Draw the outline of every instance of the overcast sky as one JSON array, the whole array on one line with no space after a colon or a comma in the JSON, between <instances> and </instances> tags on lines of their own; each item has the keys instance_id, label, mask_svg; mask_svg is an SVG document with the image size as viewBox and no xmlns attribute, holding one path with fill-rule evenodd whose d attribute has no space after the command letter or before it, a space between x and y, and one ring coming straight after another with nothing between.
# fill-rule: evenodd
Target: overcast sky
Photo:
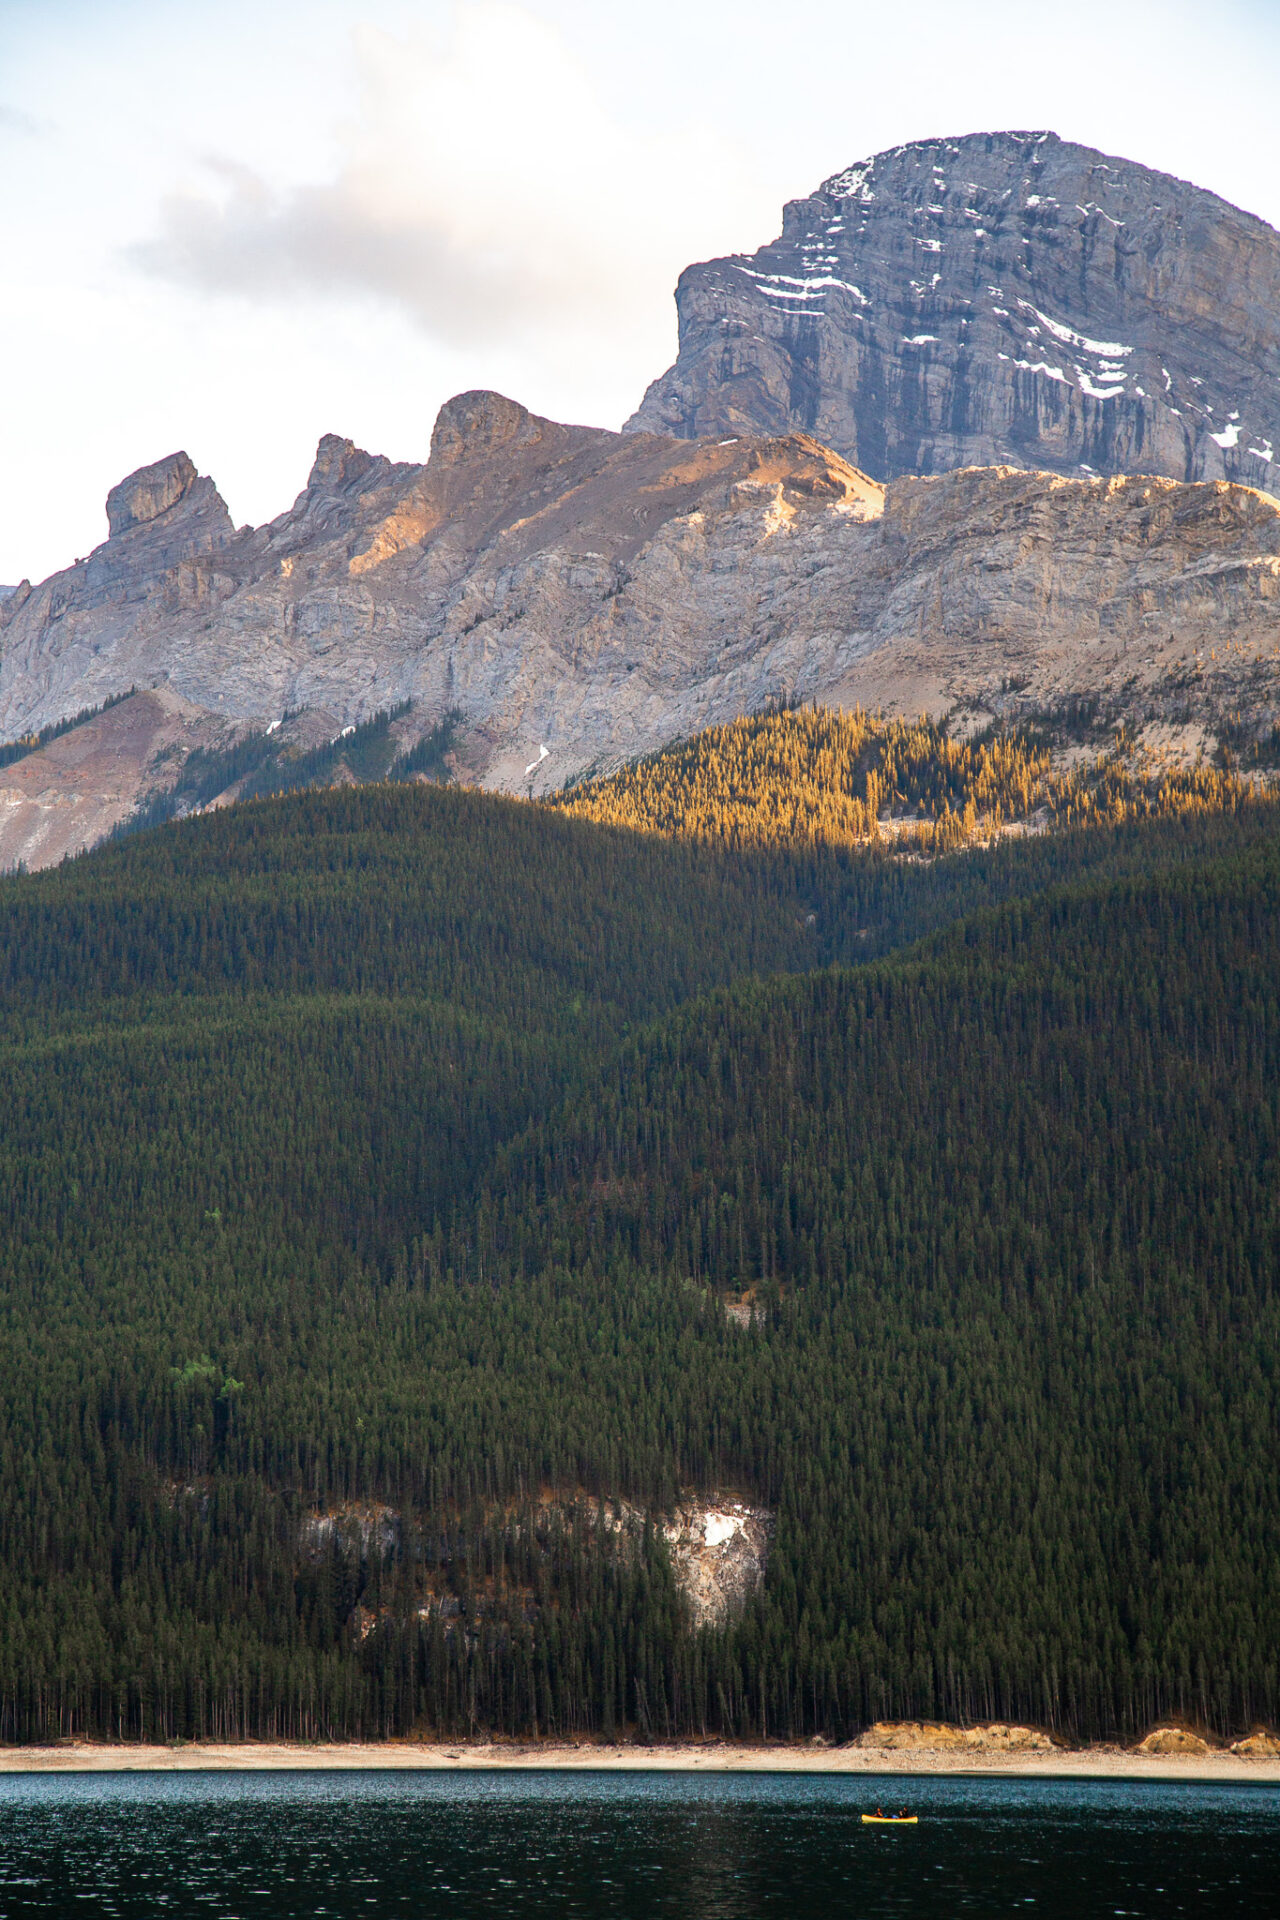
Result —
<instances>
[{"instance_id":1,"label":"overcast sky","mask_svg":"<svg viewBox=\"0 0 1280 1920\"><path fill-rule=\"evenodd\" d=\"M674 279L689 260L760 245L778 232L781 204L857 158L908 139L999 127L1046 128L1190 178L1280 225L1280 0L1081 0L1048 9L994 0L921 0L889 9L828 0L787 8L772 0L24 0L0 0L0 344L6 376L0 504L0 582L46 575L103 539L105 491L129 470L182 446L218 483L236 520L262 521L285 509L304 482L318 436L332 430L397 458L424 458L436 409L453 391L492 385L550 415L617 427L675 353Z\"/></svg>"}]
</instances>

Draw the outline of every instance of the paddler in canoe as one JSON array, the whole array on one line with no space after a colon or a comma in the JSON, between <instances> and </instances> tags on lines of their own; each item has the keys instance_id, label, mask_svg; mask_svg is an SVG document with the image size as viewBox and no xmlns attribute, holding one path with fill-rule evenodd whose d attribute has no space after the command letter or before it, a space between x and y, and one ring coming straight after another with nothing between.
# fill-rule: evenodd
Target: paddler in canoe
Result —
<instances>
[{"instance_id":1,"label":"paddler in canoe","mask_svg":"<svg viewBox=\"0 0 1280 1920\"><path fill-rule=\"evenodd\" d=\"M861 1818L863 1824L918 1824L918 1816L910 1813L905 1809L900 1809L898 1813L886 1815L878 1805L875 1814L862 1813Z\"/></svg>"}]
</instances>

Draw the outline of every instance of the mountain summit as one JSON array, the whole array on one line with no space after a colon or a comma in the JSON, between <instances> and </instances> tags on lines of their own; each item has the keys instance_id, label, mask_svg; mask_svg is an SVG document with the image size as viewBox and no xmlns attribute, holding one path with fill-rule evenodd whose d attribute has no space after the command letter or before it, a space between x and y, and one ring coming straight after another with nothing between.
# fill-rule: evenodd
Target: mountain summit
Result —
<instances>
[{"instance_id":1,"label":"mountain summit","mask_svg":"<svg viewBox=\"0 0 1280 1920\"><path fill-rule=\"evenodd\" d=\"M752 256L732 256L687 268L676 291L681 342L675 365L651 386L629 427L690 438L727 433L806 431L878 479L996 463L1068 473L1155 473L1182 480L1232 478L1272 492L1280 489L1280 233L1194 185L1045 133L1002 132L902 145L845 170L785 209L782 236Z\"/></svg>"}]
</instances>

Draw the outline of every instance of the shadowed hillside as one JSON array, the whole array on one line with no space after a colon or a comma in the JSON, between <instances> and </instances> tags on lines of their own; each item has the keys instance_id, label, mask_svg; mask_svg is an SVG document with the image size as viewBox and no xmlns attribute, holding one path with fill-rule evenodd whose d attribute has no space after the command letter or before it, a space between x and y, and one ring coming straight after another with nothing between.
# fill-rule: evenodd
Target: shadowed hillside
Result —
<instances>
[{"instance_id":1,"label":"shadowed hillside","mask_svg":"<svg viewBox=\"0 0 1280 1920\"><path fill-rule=\"evenodd\" d=\"M68 1733L372 1735L414 1729L844 1732L888 1711L1030 1713L1084 1733L1179 1709L1226 1727L1275 1713L1273 1475L1273 1251L1275 810L1267 804L1044 836L920 863L847 848L757 849L636 834L469 792L387 785L292 795L165 827L0 889L0 1548L8 1574L0 1627L0 1738ZM696 1632L658 1518L680 1499L720 1491L777 1517L764 1585L736 1616ZM600 1525L602 1499L631 1503L625 1530Z\"/></svg>"}]
</instances>

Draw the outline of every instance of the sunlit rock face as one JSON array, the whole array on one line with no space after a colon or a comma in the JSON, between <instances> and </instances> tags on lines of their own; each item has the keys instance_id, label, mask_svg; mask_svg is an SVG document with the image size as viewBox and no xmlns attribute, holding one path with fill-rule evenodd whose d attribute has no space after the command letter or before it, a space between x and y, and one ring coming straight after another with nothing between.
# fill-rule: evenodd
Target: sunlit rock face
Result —
<instances>
[{"instance_id":1,"label":"sunlit rock face","mask_svg":"<svg viewBox=\"0 0 1280 1920\"><path fill-rule=\"evenodd\" d=\"M329 741L380 710L409 706L395 724L405 745L448 721L456 777L496 790L538 795L779 699L897 712L1019 717L1085 696L1134 729L1164 728L1169 747L1211 751L1220 721L1266 729L1280 719L1280 500L1232 482L1060 475L1004 465L877 483L807 434L719 434L698 440L574 427L543 419L499 395L470 393L442 409L426 463L394 463L327 435L295 505L266 527L233 529L212 480L189 473L177 455L114 489L111 536L82 563L0 601L0 740L16 739L136 688L138 695L0 771L0 865L46 863L105 834L177 772L189 751L220 747L250 728L301 728L298 749Z\"/></svg>"},{"instance_id":2,"label":"sunlit rock face","mask_svg":"<svg viewBox=\"0 0 1280 1920\"><path fill-rule=\"evenodd\" d=\"M199 481L197 470L186 452L179 452L131 474L109 492L106 507L110 535L115 537L156 520L179 504Z\"/></svg>"},{"instance_id":3,"label":"sunlit rock face","mask_svg":"<svg viewBox=\"0 0 1280 1920\"><path fill-rule=\"evenodd\" d=\"M757 253L689 267L676 290L681 340L676 364L651 386L630 427L687 437L804 429L877 479L993 463L1071 473L1148 473L1183 479L1237 479L1272 492L1280 487L1280 235L1266 223L1187 183L1044 133L992 133L907 144L849 168L785 210L782 235Z\"/></svg>"}]
</instances>

